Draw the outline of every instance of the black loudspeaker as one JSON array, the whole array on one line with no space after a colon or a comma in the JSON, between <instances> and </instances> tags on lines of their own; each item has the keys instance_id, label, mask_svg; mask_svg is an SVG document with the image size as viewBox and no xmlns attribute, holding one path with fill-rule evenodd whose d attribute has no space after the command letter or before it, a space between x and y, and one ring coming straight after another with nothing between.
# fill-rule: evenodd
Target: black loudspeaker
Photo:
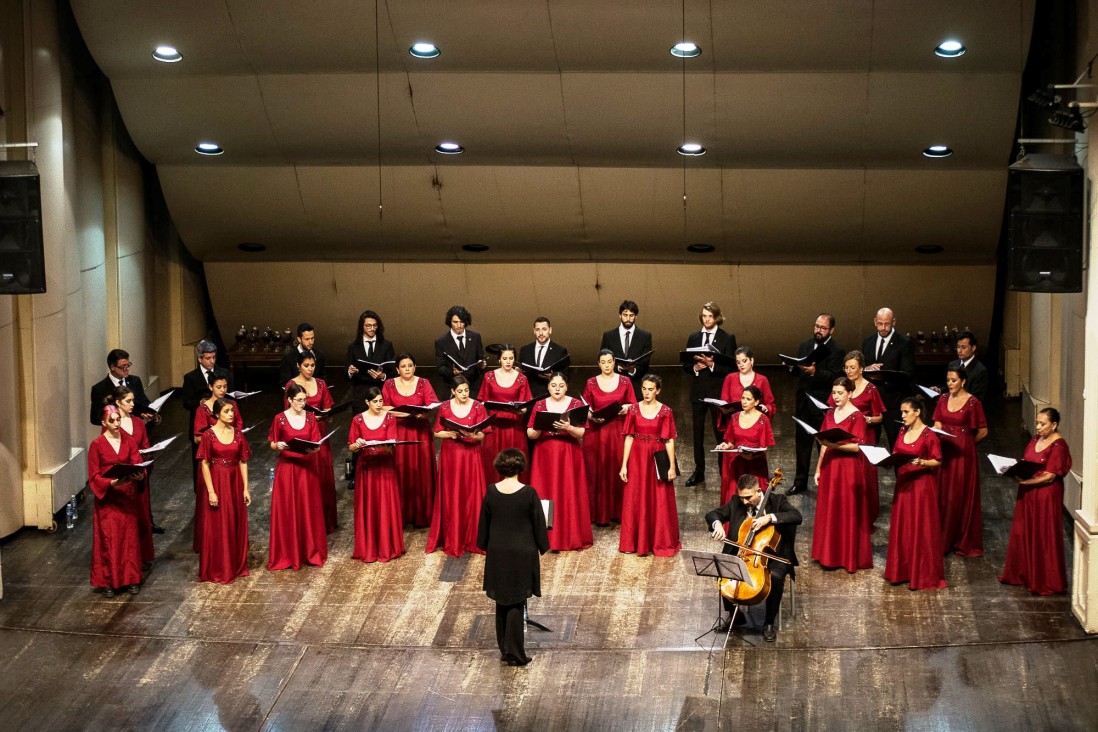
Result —
<instances>
[{"instance_id":1,"label":"black loudspeaker","mask_svg":"<svg viewBox=\"0 0 1098 732\"><path fill-rule=\"evenodd\" d=\"M1008 284L1010 289L1019 291L1053 293L1076 293L1082 291L1083 256L1084 181L1082 168L1069 156L1036 154L1028 155L1009 167L1009 233Z\"/></svg>"},{"instance_id":2,"label":"black loudspeaker","mask_svg":"<svg viewBox=\"0 0 1098 732\"><path fill-rule=\"evenodd\" d=\"M34 163L21 161L0 161L0 295L44 293L46 289L43 249L40 184L38 172Z\"/></svg>"}]
</instances>

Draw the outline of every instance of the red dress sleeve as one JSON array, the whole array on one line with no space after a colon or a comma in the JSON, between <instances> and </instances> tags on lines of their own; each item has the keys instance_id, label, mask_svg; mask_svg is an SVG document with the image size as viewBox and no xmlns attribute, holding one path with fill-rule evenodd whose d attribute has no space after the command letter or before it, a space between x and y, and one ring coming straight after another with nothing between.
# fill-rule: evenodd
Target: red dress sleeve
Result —
<instances>
[{"instance_id":1,"label":"red dress sleeve","mask_svg":"<svg viewBox=\"0 0 1098 732\"><path fill-rule=\"evenodd\" d=\"M362 435L365 425L361 414L357 414L351 421L348 438L348 445L354 444ZM388 420L389 415L386 416Z\"/></svg>"},{"instance_id":2,"label":"red dress sleeve","mask_svg":"<svg viewBox=\"0 0 1098 732\"><path fill-rule=\"evenodd\" d=\"M669 406L665 404L661 406L660 415L660 430L659 437L663 440L672 440L677 438L677 434L673 412Z\"/></svg>"},{"instance_id":3,"label":"red dress sleeve","mask_svg":"<svg viewBox=\"0 0 1098 732\"><path fill-rule=\"evenodd\" d=\"M635 404L630 407L626 414L622 424L622 434L625 436L631 436L635 435L637 431L636 422L637 419L636 414L638 408Z\"/></svg>"},{"instance_id":4,"label":"red dress sleeve","mask_svg":"<svg viewBox=\"0 0 1098 732\"><path fill-rule=\"evenodd\" d=\"M234 400L230 400L234 409L234 427L237 429L243 429L244 427L243 418L239 403Z\"/></svg>"},{"instance_id":5,"label":"red dress sleeve","mask_svg":"<svg viewBox=\"0 0 1098 732\"><path fill-rule=\"evenodd\" d=\"M770 421L766 415L761 416L759 421L761 434L760 435L760 447L770 447L776 445Z\"/></svg>"},{"instance_id":6,"label":"red dress sleeve","mask_svg":"<svg viewBox=\"0 0 1098 732\"><path fill-rule=\"evenodd\" d=\"M544 398L535 403L534 407L530 410L527 427L531 429L534 427L535 417L536 413L545 411L546 403Z\"/></svg>"},{"instance_id":7,"label":"red dress sleeve","mask_svg":"<svg viewBox=\"0 0 1098 732\"><path fill-rule=\"evenodd\" d=\"M987 428L987 422L984 410L980 401L977 397L973 396L969 400L972 405L971 416L971 429L982 429Z\"/></svg>"},{"instance_id":8,"label":"red dress sleeve","mask_svg":"<svg viewBox=\"0 0 1098 732\"><path fill-rule=\"evenodd\" d=\"M1062 438L1052 443L1048 449L1051 451L1045 466L1045 470L1062 478L1071 470L1072 462L1069 449L1065 440Z\"/></svg>"},{"instance_id":9,"label":"red dress sleeve","mask_svg":"<svg viewBox=\"0 0 1098 732\"><path fill-rule=\"evenodd\" d=\"M520 373L517 378L518 378L519 388L517 401L529 401L532 397L532 392L529 385L529 382L526 376Z\"/></svg>"},{"instance_id":10,"label":"red dress sleeve","mask_svg":"<svg viewBox=\"0 0 1098 732\"><path fill-rule=\"evenodd\" d=\"M437 395L429 381L421 377L417 383L417 392L420 393L424 401L424 405L432 404L439 401Z\"/></svg>"},{"instance_id":11,"label":"red dress sleeve","mask_svg":"<svg viewBox=\"0 0 1098 732\"><path fill-rule=\"evenodd\" d=\"M944 417L946 410L946 406L948 398L938 399L934 411L932 418L932 421L936 423L944 423Z\"/></svg>"},{"instance_id":12,"label":"red dress sleeve","mask_svg":"<svg viewBox=\"0 0 1098 732\"><path fill-rule=\"evenodd\" d=\"M283 414L280 413L275 415L272 421L268 436L268 441L274 443L282 441L282 429L281 422L284 418Z\"/></svg>"},{"instance_id":13,"label":"red dress sleeve","mask_svg":"<svg viewBox=\"0 0 1098 732\"><path fill-rule=\"evenodd\" d=\"M769 383L769 380L764 376L760 374L756 374L756 384L760 390L763 397L762 402L767 408L766 414L772 419L777 415L776 401Z\"/></svg>"},{"instance_id":14,"label":"red dress sleeve","mask_svg":"<svg viewBox=\"0 0 1098 732\"><path fill-rule=\"evenodd\" d=\"M630 381L625 377L619 375L619 389L622 393L622 400L623 404L637 404L637 399Z\"/></svg>"},{"instance_id":15,"label":"red dress sleeve","mask_svg":"<svg viewBox=\"0 0 1098 732\"><path fill-rule=\"evenodd\" d=\"M235 438L239 443L238 461L245 463L249 461L251 456L251 451L247 440L244 435L239 432L235 433Z\"/></svg>"},{"instance_id":16,"label":"red dress sleeve","mask_svg":"<svg viewBox=\"0 0 1098 732\"><path fill-rule=\"evenodd\" d=\"M444 417L452 420L453 416L449 401L443 403L436 413L436 422L434 428L434 432L441 432L449 429L450 428L442 424L442 420Z\"/></svg>"},{"instance_id":17,"label":"red dress sleeve","mask_svg":"<svg viewBox=\"0 0 1098 732\"><path fill-rule=\"evenodd\" d=\"M199 403L199 405L196 410L192 430L192 435L195 436L200 434L200 432L210 424L209 419L206 415L209 414L209 410L205 409L204 401Z\"/></svg>"},{"instance_id":18,"label":"red dress sleeve","mask_svg":"<svg viewBox=\"0 0 1098 732\"><path fill-rule=\"evenodd\" d=\"M306 428L308 431L306 438L311 441L319 441L323 436L320 431L318 422L315 416L311 413L306 413Z\"/></svg>"},{"instance_id":19,"label":"red dress sleeve","mask_svg":"<svg viewBox=\"0 0 1098 732\"><path fill-rule=\"evenodd\" d=\"M870 416L873 417L881 416L885 410L885 405L878 389L874 385L870 384L872 392L870 407Z\"/></svg>"},{"instance_id":20,"label":"red dress sleeve","mask_svg":"<svg viewBox=\"0 0 1098 732\"><path fill-rule=\"evenodd\" d=\"M105 446L109 449L109 445L106 441L106 437L100 435L91 442L88 452L88 484L95 496L100 499L104 498L110 487L110 479L102 477L102 473L106 471L110 466L106 461Z\"/></svg>"},{"instance_id":21,"label":"red dress sleeve","mask_svg":"<svg viewBox=\"0 0 1098 732\"><path fill-rule=\"evenodd\" d=\"M211 439L215 439L212 430L208 430L202 434L202 435L196 455L197 459L208 461L212 459L212 451L213 447L211 443Z\"/></svg>"},{"instance_id":22,"label":"red dress sleeve","mask_svg":"<svg viewBox=\"0 0 1098 732\"><path fill-rule=\"evenodd\" d=\"M736 371L727 375L722 383L720 398L722 401L729 402L732 396L732 380L739 377L739 372Z\"/></svg>"},{"instance_id":23,"label":"red dress sleeve","mask_svg":"<svg viewBox=\"0 0 1098 732\"><path fill-rule=\"evenodd\" d=\"M397 419L386 413L382 426L384 431L382 439L388 440L397 438L396 427L396 420Z\"/></svg>"},{"instance_id":24,"label":"red dress sleeve","mask_svg":"<svg viewBox=\"0 0 1098 732\"><path fill-rule=\"evenodd\" d=\"M924 443L922 447L920 456L922 459L937 460L941 461L942 457L941 445L938 435L928 428L924 428L922 436L924 439Z\"/></svg>"},{"instance_id":25,"label":"red dress sleeve","mask_svg":"<svg viewBox=\"0 0 1098 732\"><path fill-rule=\"evenodd\" d=\"M393 397L395 392L392 379L386 379L382 384L381 390L383 399L383 403L387 406L395 406Z\"/></svg>"}]
</instances>

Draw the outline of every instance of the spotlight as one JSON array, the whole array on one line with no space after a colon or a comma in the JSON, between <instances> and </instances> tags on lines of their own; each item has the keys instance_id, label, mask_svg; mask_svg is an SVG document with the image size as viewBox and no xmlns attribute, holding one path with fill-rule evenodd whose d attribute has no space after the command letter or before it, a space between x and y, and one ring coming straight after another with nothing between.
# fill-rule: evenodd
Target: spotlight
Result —
<instances>
[{"instance_id":1,"label":"spotlight","mask_svg":"<svg viewBox=\"0 0 1098 732\"><path fill-rule=\"evenodd\" d=\"M1053 109L1057 107L1061 101L1061 97L1045 90L1037 89L1027 98L1027 101L1039 107L1047 109Z\"/></svg>"},{"instance_id":2,"label":"spotlight","mask_svg":"<svg viewBox=\"0 0 1098 732\"><path fill-rule=\"evenodd\" d=\"M1054 110L1048 120L1049 124L1075 132L1084 132L1087 128L1082 116L1079 107L1072 106L1067 111L1060 109Z\"/></svg>"}]
</instances>

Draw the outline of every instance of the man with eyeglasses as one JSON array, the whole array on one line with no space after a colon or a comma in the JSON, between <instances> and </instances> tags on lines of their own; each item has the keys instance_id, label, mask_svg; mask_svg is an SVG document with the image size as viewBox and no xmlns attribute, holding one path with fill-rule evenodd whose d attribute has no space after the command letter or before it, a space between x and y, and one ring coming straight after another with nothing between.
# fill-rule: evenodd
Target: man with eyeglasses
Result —
<instances>
[{"instance_id":1,"label":"man with eyeglasses","mask_svg":"<svg viewBox=\"0 0 1098 732\"><path fill-rule=\"evenodd\" d=\"M813 355L808 365L799 365L794 369L799 375L799 387L796 394L796 417L819 430L825 414L810 401L809 395L826 404L834 380L843 374L843 351L833 337L836 321L830 313L822 313L815 319L813 337L800 343L797 356L803 358ZM802 429L797 428L795 437L796 453L796 472L793 486L788 490L788 494L795 494L807 491L809 468L813 447L817 444L814 438Z\"/></svg>"},{"instance_id":2,"label":"man with eyeglasses","mask_svg":"<svg viewBox=\"0 0 1098 732\"><path fill-rule=\"evenodd\" d=\"M93 426L100 427L102 410L106 400L117 386L126 386L134 394L134 413L144 418L149 412L142 412L142 407L146 407L150 402L145 393L140 377L130 373L133 363L125 350L113 349L107 354L108 376L92 386L90 394L90 422Z\"/></svg>"},{"instance_id":3,"label":"man with eyeglasses","mask_svg":"<svg viewBox=\"0 0 1098 732\"><path fill-rule=\"evenodd\" d=\"M366 310L359 316L357 338L348 346L346 360L347 367L346 374L352 386L352 410L356 414L366 411L365 391L372 386L381 389L384 381L396 373L395 363L385 363L395 361L395 352L393 343L384 338L385 327L381 318L374 310ZM380 369L373 367L368 364L382 365Z\"/></svg>"}]
</instances>

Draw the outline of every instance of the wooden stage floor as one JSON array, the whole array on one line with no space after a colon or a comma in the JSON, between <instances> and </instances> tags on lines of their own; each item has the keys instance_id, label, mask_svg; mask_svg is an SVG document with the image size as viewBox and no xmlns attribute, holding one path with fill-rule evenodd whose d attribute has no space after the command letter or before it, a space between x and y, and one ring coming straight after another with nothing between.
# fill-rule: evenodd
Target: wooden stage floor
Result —
<instances>
[{"instance_id":1,"label":"wooden stage floor","mask_svg":"<svg viewBox=\"0 0 1098 732\"><path fill-rule=\"evenodd\" d=\"M193 494L187 446L177 443L158 463L153 486L155 515L168 532L156 538L157 560L140 595L105 599L88 586L92 501L84 500L77 528L52 535L28 529L2 542L4 597L0 604L0 718L7 729L384 729L661 730L776 729L1051 730L1094 729L1098 718L1098 646L1071 617L1068 597L1041 598L998 583L1013 506L1013 483L982 471L986 551L984 558L946 558L947 590L914 592L883 580L892 479L882 471L882 513L874 539L875 569L854 574L823 570L807 560L816 492L793 498L806 517L798 538L796 610L772 645L753 632L732 636L726 652L712 636L693 641L712 624L717 599L712 583L687 574L682 558L647 558L617 553L617 528L596 528L593 549L543 557L543 597L531 601L531 614L554 630L527 634L533 663L523 669L501 665L494 641L493 606L480 589L483 558L423 554L427 530L407 530L408 555L389 564L365 565L352 559L352 494L339 482L340 529L330 537L330 559L322 569L266 572L270 452L262 442L278 398L268 393L242 402L247 424L263 421L253 433L250 575L229 586L198 583L191 541ZM701 517L719 502L716 462L711 462L705 487L677 489L684 548L715 551ZM780 412L771 464L793 472L793 378L769 369ZM992 434L982 451L1018 454L1024 443L1018 404L1009 402L991 408ZM678 416L680 466L690 474L688 387L680 371L661 369L667 383L663 396ZM176 401L156 435L161 438L183 430L184 416Z\"/></svg>"}]
</instances>

